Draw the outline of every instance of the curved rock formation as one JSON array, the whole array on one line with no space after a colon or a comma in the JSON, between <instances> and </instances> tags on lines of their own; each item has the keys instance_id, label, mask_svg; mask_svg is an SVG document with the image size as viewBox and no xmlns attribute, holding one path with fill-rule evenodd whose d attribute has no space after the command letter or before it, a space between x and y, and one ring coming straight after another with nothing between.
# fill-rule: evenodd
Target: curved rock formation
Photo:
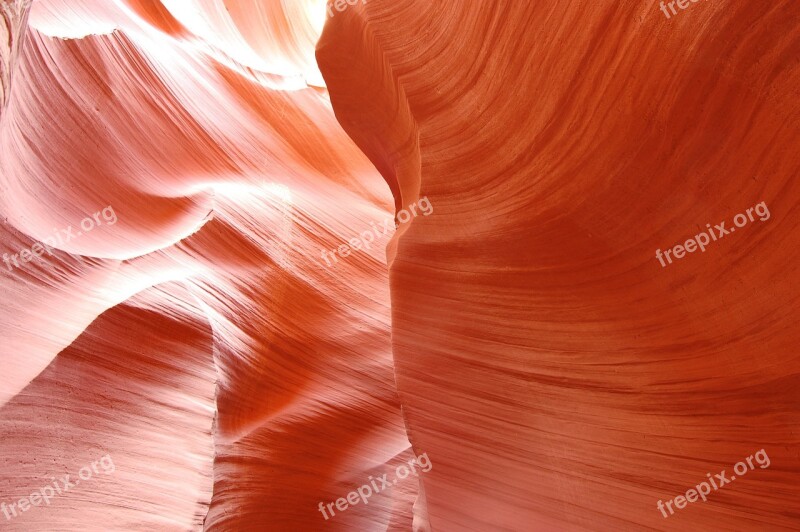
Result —
<instances>
[{"instance_id":1,"label":"curved rock formation","mask_svg":"<svg viewBox=\"0 0 800 532\"><path fill-rule=\"evenodd\" d=\"M337 124L313 57L320 24L312 1L283 8L280 2L258 2L254 12L225 11L221 3L71 2L36 0L23 49L2 57L13 69L11 97L3 113L0 134L4 254L13 259L0 280L9 299L2 316L5 370L0 378L3 401L0 422L4 451L0 501L13 502L106 454L115 459L115 473L67 491L51 502L0 520L11 529L101 529L213 530L314 528L325 522L316 505L335 500L410 454L394 385L389 333L389 296L383 236L374 245L328 267L320 251L333 249L391 213L391 197L380 176ZM332 527L373 529L409 525L417 486L413 482L335 517ZM27 263L19 253L71 227L76 230ZM101 213L92 229L77 236L81 221ZM25 25L14 23L15 49ZM140 298L148 299L147 311L138 311Z\"/></svg>"},{"instance_id":2,"label":"curved rock formation","mask_svg":"<svg viewBox=\"0 0 800 532\"><path fill-rule=\"evenodd\" d=\"M800 413L796 317L800 292L797 246L798 45L800 7L789 1L730 5L636 2L597 5L511 1L251 0L0 0L0 255L5 306L0 312L4 371L0 373L0 528L11 530L792 530L800 523L797 444ZM725 470L730 481L695 500L688 492Z\"/></svg>"},{"instance_id":3,"label":"curved rock formation","mask_svg":"<svg viewBox=\"0 0 800 532\"><path fill-rule=\"evenodd\" d=\"M429 454L437 467L424 480L426 505L432 530L724 529L797 528L798 374L796 313L800 287L797 263L797 154L787 148L799 142L797 89L798 9L794 3L732 5L702 4L678 18L666 20L650 3L625 2L603 5L512 2L371 2L362 16L326 28L318 53L339 120L380 169L403 205L425 194L436 207L436 215L416 220L399 239L391 268L394 350L398 388L411 443ZM654 257L655 251L679 242L764 201L772 217L664 269ZM657 505L763 449L773 464L665 520Z\"/></svg>"}]
</instances>

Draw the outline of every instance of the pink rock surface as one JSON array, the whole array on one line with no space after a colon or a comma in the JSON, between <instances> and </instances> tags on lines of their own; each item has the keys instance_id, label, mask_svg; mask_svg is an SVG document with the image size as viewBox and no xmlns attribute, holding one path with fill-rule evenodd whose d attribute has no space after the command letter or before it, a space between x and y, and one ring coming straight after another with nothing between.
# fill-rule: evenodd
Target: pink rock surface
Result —
<instances>
[{"instance_id":1,"label":"pink rock surface","mask_svg":"<svg viewBox=\"0 0 800 532\"><path fill-rule=\"evenodd\" d=\"M315 0L0 0L0 286L7 302L0 310L0 530L795 530L800 528L798 497L800 397L797 315L800 292L797 170L800 9L794 2L727 4L704 2L668 19L654 2L581 3L439 0L337 2ZM664 267L653 255L763 201L769 217ZM700 501L664 516L656 504L673 498L762 450L771 459ZM392 487L342 511L335 503L385 475ZM81 480L45 504L19 503L66 476ZM434 467L398 481L398 469L423 452ZM418 208L396 231L390 218Z\"/></svg>"},{"instance_id":2,"label":"pink rock surface","mask_svg":"<svg viewBox=\"0 0 800 532\"><path fill-rule=\"evenodd\" d=\"M110 205L117 218L55 247L51 253L6 271L0 280L10 302L2 311L4 373L0 374L3 476L0 482L0 500L12 502L107 453L115 460L116 472L0 524L11 529L181 530L302 529L326 524L316 505L341 497L411 454L395 390L390 346L388 281L384 248L394 228L372 246L328 267L321 255L391 215L391 197L381 178L337 123L315 63L314 48L321 26L315 3L258 2L248 11L212 2L39 2L32 6L25 41L3 63L13 70L13 90L0 122L3 251L12 255ZM413 481L335 517L332 528L383 529L409 523L418 484ZM9 25L19 43L23 23Z\"/></svg>"}]
</instances>

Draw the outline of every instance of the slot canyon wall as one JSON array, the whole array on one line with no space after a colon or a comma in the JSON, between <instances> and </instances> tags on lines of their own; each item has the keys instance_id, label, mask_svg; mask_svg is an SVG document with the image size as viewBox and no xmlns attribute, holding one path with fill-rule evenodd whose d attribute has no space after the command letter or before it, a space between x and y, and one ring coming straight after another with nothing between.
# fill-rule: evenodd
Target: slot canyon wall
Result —
<instances>
[{"instance_id":1,"label":"slot canyon wall","mask_svg":"<svg viewBox=\"0 0 800 532\"><path fill-rule=\"evenodd\" d=\"M743 3L700 2L671 15L652 0L607 3L437 0L94 0L0 0L0 263L2 359L0 386L0 530L797 530L800 526L800 397L798 224L800 6L790 0ZM725 471L730 482L687 504L676 498Z\"/></svg>"}]
</instances>

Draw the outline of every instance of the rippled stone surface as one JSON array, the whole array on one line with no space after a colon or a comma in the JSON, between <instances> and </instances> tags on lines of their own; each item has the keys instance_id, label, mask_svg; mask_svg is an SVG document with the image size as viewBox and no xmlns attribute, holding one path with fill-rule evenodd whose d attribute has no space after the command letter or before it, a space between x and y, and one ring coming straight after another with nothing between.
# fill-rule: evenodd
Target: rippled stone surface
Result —
<instances>
[{"instance_id":1,"label":"rippled stone surface","mask_svg":"<svg viewBox=\"0 0 800 532\"><path fill-rule=\"evenodd\" d=\"M510 1L417 0L357 2L329 15L319 0L37 0L33 3L0 0L0 230L3 306L0 310L0 502L11 503L107 454L116 467L0 524L8 530L580 530L796 529L798 525L798 300L798 53L800 9L793 3L700 4L668 20L653 3L575 4ZM654 255L763 201L771 215L663 268ZM326 520L317 509L425 452L434 467ZM772 461L666 519L656 506L763 449ZM385 219L428 198L433 210L395 228ZM368 250L353 241L372 230L377 238Z\"/></svg>"}]
</instances>

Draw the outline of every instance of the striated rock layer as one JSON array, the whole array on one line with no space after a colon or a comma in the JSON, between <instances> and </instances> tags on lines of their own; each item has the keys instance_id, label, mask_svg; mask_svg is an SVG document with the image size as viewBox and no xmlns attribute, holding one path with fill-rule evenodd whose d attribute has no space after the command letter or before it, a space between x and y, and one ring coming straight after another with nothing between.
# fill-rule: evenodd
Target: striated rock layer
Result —
<instances>
[{"instance_id":1,"label":"striated rock layer","mask_svg":"<svg viewBox=\"0 0 800 532\"><path fill-rule=\"evenodd\" d=\"M796 2L702 3L668 20L653 2L582 3L491 1L410 1L369 3L363 16L327 26L317 52L339 120L383 174L402 204L426 195L437 208L433 216L416 220L397 240L391 268L393 339L398 388L411 443L429 454L436 467L424 480L425 502L432 530L484 530L795 529L800 525L798 435L800 398L798 229L798 113L800 10ZM663 268L653 255L695 234L764 201L772 215ZM772 462L667 518L656 507L725 469L763 449Z\"/></svg>"},{"instance_id":2,"label":"striated rock layer","mask_svg":"<svg viewBox=\"0 0 800 532\"><path fill-rule=\"evenodd\" d=\"M389 288L384 248L393 230L390 223L370 248L326 261L320 256L392 215L392 196L379 174L337 124L313 54L325 14L318 2L212 2L69 1L37 0L30 10L26 35L21 10L3 28L14 35L2 57L5 72L12 72L8 102L0 118L1 252L17 258L3 267L0 284L7 299L0 320L4 369L0 376L1 502L14 503L53 481L109 455L116 467L41 504L0 520L0 527L11 530L260 530L409 528L418 483L414 480L326 520L317 510L412 456L395 391L390 342ZM27 263L19 253L75 229ZM98 213L92 230L81 230L83 219Z\"/></svg>"},{"instance_id":3,"label":"striated rock layer","mask_svg":"<svg viewBox=\"0 0 800 532\"><path fill-rule=\"evenodd\" d=\"M702 1L668 18L655 2L582 3L438 0L335 2L314 0L0 0L0 286L7 300L0 312L0 513L2 530L791 530L800 527L798 433L800 406L798 219L800 7L789 0L731 5ZM684 508L674 499L725 469L731 483ZM684 256L673 247L724 220L731 232ZM390 482L366 503L336 502L383 477ZM37 505L31 495L67 476L81 481ZM423 453L433 467L398 481L399 467ZM744 475L732 473L737 462L767 456ZM733 228L731 219L750 208L750 223Z\"/></svg>"}]
</instances>

